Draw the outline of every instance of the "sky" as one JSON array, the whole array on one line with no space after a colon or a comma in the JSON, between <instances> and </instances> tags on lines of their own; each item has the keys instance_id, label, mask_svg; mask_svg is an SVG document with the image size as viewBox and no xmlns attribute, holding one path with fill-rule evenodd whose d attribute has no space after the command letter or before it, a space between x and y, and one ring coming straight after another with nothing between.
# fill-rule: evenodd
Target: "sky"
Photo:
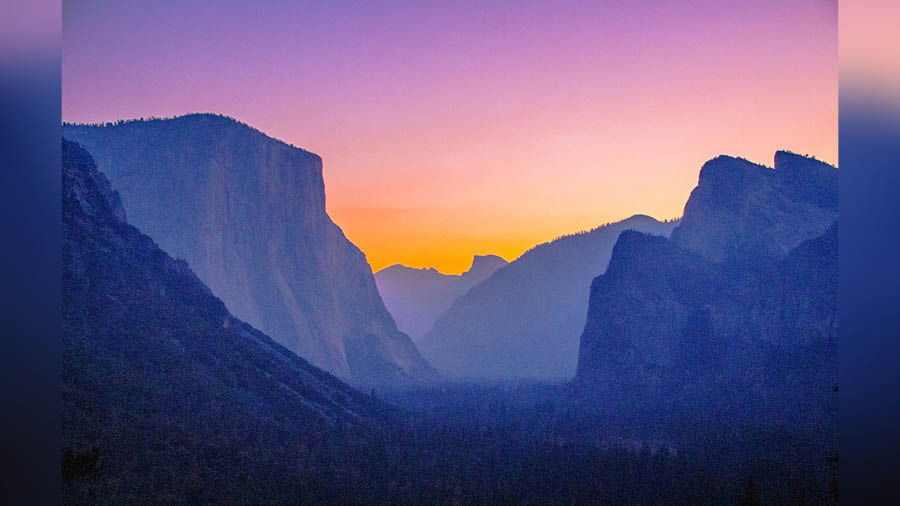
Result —
<instances>
[{"instance_id":1,"label":"sky","mask_svg":"<svg viewBox=\"0 0 900 506\"><path fill-rule=\"evenodd\" d=\"M223 113L323 157L328 214L363 251L375 271L395 263L456 273L467 270L474 254L496 254L511 260L538 243L641 213L661 219L679 217L704 161L723 153L771 166L776 149L787 149L837 164L837 0L783 0L767 2L716 0L543 2L437 1L132 1L63 1L62 120L83 123L204 112Z\"/></svg>"}]
</instances>

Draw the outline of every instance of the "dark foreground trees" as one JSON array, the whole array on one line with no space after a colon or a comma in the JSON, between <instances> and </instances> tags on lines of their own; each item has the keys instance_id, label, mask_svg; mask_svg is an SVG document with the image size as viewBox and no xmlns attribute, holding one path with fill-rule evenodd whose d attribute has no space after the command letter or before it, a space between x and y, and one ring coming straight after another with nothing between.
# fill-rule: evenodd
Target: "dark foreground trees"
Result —
<instances>
[{"instance_id":1,"label":"dark foreground trees","mask_svg":"<svg viewBox=\"0 0 900 506\"><path fill-rule=\"evenodd\" d=\"M69 504L191 504L454 505L516 504L549 505L631 504L662 505L798 505L835 504L837 476L833 448L822 438L771 426L683 425L660 416L655 426L622 413L610 414L580 407L558 387L536 385L510 388L470 386L384 396L402 409L385 412L379 423L365 427L340 425L327 429L292 433L276 426L246 426L226 411L203 433L173 428L178 434L158 433L158 439L135 440L118 448L119 454L91 450L67 460L78 478L66 483L66 499ZM95 452L102 465L98 473L92 472Z\"/></svg>"}]
</instances>

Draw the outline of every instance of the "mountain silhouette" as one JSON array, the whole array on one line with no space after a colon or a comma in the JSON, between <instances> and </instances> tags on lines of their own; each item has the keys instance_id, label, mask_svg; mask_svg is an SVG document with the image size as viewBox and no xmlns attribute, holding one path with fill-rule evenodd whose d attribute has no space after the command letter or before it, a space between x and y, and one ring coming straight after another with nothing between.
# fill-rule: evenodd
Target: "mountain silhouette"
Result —
<instances>
[{"instance_id":1,"label":"mountain silhouette","mask_svg":"<svg viewBox=\"0 0 900 506\"><path fill-rule=\"evenodd\" d=\"M605 270L615 241L622 231L632 229L667 236L676 223L662 223L648 216L636 215L620 222L602 226L587 232L561 237L533 248L457 299L448 311L438 318L432 330L426 334L419 345L424 356L442 373L450 377L493 380L500 379L533 378L551 379L570 378L575 374L578 356L579 339L587 309L587 300L591 279Z\"/></svg>"},{"instance_id":2,"label":"mountain silhouette","mask_svg":"<svg viewBox=\"0 0 900 506\"><path fill-rule=\"evenodd\" d=\"M705 163L701 169L698 186L693 190L686 204L681 224L672 232L672 240L681 247L697 252L715 262L730 260L780 259L803 241L822 235L838 217L837 201L838 175L836 168L818 160L779 150L775 156L775 170L742 159L721 156Z\"/></svg>"},{"instance_id":3,"label":"mountain silhouette","mask_svg":"<svg viewBox=\"0 0 900 506\"><path fill-rule=\"evenodd\" d=\"M835 168L810 158L778 152L774 170L729 157L718 157L703 166L698 187L692 193L680 225L668 239L627 231L618 238L607 271L593 280L586 324L582 336L576 381L608 399L662 409L696 409L698 416L719 416L730 420L764 413L771 420L802 419L822 425L822 434L828 434L835 419L834 389L837 384L837 180Z\"/></svg>"},{"instance_id":4,"label":"mountain silhouette","mask_svg":"<svg viewBox=\"0 0 900 506\"><path fill-rule=\"evenodd\" d=\"M399 329L407 334L416 342L420 341L424 334L432 328L436 319L448 309L456 299L489 277L498 269L507 264L505 260L495 255L475 255L470 269L460 275L451 275L443 274L433 268L416 269L397 264L383 269L375 273L376 285L387 308L397 323Z\"/></svg>"},{"instance_id":5,"label":"mountain silhouette","mask_svg":"<svg viewBox=\"0 0 900 506\"><path fill-rule=\"evenodd\" d=\"M409 337L398 330L376 290L374 278L363 253L351 243L326 214L321 157L286 144L228 117L208 114L193 114L172 119L127 121L103 125L63 125L64 136L83 145L94 157L99 168L119 192L130 221L173 256L185 259L200 278L236 317L243 319L313 364L359 385L404 385L436 378L436 373L421 356Z\"/></svg>"}]
</instances>

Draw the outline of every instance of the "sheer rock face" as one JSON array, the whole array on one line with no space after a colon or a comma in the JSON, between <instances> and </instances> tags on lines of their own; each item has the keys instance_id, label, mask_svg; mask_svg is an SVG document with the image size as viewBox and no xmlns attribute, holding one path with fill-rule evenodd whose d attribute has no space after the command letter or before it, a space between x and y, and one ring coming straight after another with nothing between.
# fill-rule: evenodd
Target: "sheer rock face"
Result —
<instances>
[{"instance_id":1,"label":"sheer rock face","mask_svg":"<svg viewBox=\"0 0 900 506\"><path fill-rule=\"evenodd\" d=\"M686 206L683 221L669 240L629 231L619 236L606 273L594 279L590 293L588 316L581 339L577 382L604 393L607 398L672 407L673 403L702 410L715 406L717 413L747 412L748 406L787 416L809 416L808 420L833 420L834 398L832 391L837 381L837 246L836 169L809 159L779 152L776 169L793 173L776 180L772 170L739 160L718 158L704 165L701 182ZM832 219L823 229L822 221ZM741 233L732 233L729 224Z\"/></svg>"},{"instance_id":2,"label":"sheer rock face","mask_svg":"<svg viewBox=\"0 0 900 506\"><path fill-rule=\"evenodd\" d=\"M180 505L197 502L197 483L204 483L209 502L218 503L248 497L250 481L246 469L267 469L268 476L273 459L288 468L327 458L334 447L307 450L318 442L350 430L364 438L388 411L377 401L315 367L249 325L233 317L183 261L174 259L160 249L153 240L125 222L117 196L81 146L62 140L62 294L61 441L64 451L84 452L96 447L102 466L93 478L63 483L63 504L154 504L160 501L159 483L166 483L165 497ZM260 490L249 491L263 503L280 502Z\"/></svg>"},{"instance_id":3,"label":"sheer rock face","mask_svg":"<svg viewBox=\"0 0 900 506\"><path fill-rule=\"evenodd\" d=\"M764 257L778 260L803 241L822 235L838 217L837 187L838 169L819 161L783 151L776 152L774 170L745 160L724 156L708 161L701 169L698 186L693 190L685 207L682 223L672 232L672 239L677 245L701 254L714 262Z\"/></svg>"},{"instance_id":4,"label":"sheer rock face","mask_svg":"<svg viewBox=\"0 0 900 506\"><path fill-rule=\"evenodd\" d=\"M547 379L571 378L575 373L578 356L579 340L588 306L587 296L593 277L604 272L617 237L623 230L632 229L667 236L676 223L662 223L648 216L637 215L625 220L583 233L568 236L537 246L503 268L456 300L448 311L442 315L420 343L421 352L442 374L469 379L505 380L530 378Z\"/></svg>"},{"instance_id":5,"label":"sheer rock face","mask_svg":"<svg viewBox=\"0 0 900 506\"><path fill-rule=\"evenodd\" d=\"M224 301L230 311L317 366L358 384L373 385L406 383L435 377L435 371L422 359L409 337L399 331L381 300L364 254L350 242L326 214L321 159L316 155L270 138L227 117L203 114L164 120L137 121L105 126L65 125L63 135L86 146L118 192L132 222L174 256L185 259L203 282Z\"/></svg>"},{"instance_id":6,"label":"sheer rock face","mask_svg":"<svg viewBox=\"0 0 900 506\"><path fill-rule=\"evenodd\" d=\"M165 430L152 426L165 413L186 423L196 423L217 407L233 413L233 421L241 423L275 413L284 419L268 419L267 423L296 423L321 426L362 421L378 404L324 371L317 369L249 325L233 317L183 261L171 258L148 237L124 221L118 199L103 174L98 172L89 154L76 143L62 140L63 235L63 435L74 448L103 438L106 448L124 444L109 438L109 430L141 420L132 430Z\"/></svg>"},{"instance_id":7,"label":"sheer rock face","mask_svg":"<svg viewBox=\"0 0 900 506\"><path fill-rule=\"evenodd\" d=\"M375 273L376 284L387 308L396 321L399 328L417 342L432 328L436 319L448 309L455 300L489 277L496 271L507 264L506 260L494 255L476 255L469 270L460 275L451 275L443 274L433 268L416 269L396 264Z\"/></svg>"}]
</instances>

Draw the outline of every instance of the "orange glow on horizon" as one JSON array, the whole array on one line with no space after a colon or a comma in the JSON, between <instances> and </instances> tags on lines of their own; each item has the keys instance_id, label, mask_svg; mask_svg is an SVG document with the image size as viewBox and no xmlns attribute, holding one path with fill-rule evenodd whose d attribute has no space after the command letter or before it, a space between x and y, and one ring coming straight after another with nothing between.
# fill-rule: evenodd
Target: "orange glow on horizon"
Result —
<instances>
[{"instance_id":1,"label":"orange glow on horizon","mask_svg":"<svg viewBox=\"0 0 900 506\"><path fill-rule=\"evenodd\" d=\"M784 149L811 155L837 165L837 128L836 83L828 84L808 99L821 103L819 110L795 107L791 114L767 114L758 100L729 108L724 114L711 111L695 114L704 98L697 97L649 122L642 114L629 119L628 107L607 121L590 118L560 126L516 118L491 122L490 133L472 129L456 132L453 143L445 130L421 126L406 143L383 132L350 150L341 145L318 151L323 156L329 214L351 240L365 252L374 272L397 262L412 267L434 267L447 274L466 271L474 254L496 254L512 261L534 245L641 213L663 220L680 216L704 162L720 154L740 156L771 167L775 150ZM745 123L725 121L732 115L749 119ZM694 119L673 129L681 117ZM403 152L394 149L399 143L407 147ZM349 167L366 167L366 170L345 170Z\"/></svg>"},{"instance_id":2,"label":"orange glow on horizon","mask_svg":"<svg viewBox=\"0 0 900 506\"><path fill-rule=\"evenodd\" d=\"M323 158L328 212L377 270L396 263L460 273L469 267L473 255L491 253L512 260L536 244L640 213L661 219L679 217L704 161L724 153L771 166L775 150L786 149L837 164L838 110L837 0L790 0L754 3L735 0L628 2L407 2L403 3L275 2L262 9L251 3L217 4L214 16L190 2L163 0L113 8L100 2L63 2L62 108L64 121L87 122L204 112L224 113L275 137L317 153Z\"/></svg>"}]
</instances>

